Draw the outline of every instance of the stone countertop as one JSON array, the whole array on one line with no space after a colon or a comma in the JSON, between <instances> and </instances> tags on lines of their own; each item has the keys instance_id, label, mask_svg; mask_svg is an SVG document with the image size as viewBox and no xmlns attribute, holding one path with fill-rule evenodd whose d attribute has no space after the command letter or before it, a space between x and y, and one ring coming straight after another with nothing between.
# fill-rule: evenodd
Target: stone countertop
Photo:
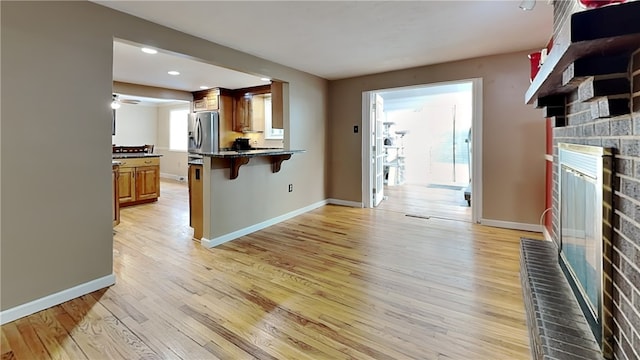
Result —
<instances>
[{"instance_id":1,"label":"stone countertop","mask_svg":"<svg viewBox=\"0 0 640 360\"><path fill-rule=\"evenodd\" d=\"M160 157L163 155L158 154L138 153L112 153L112 159L118 159L139 158L147 158Z\"/></svg>"},{"instance_id":2,"label":"stone countertop","mask_svg":"<svg viewBox=\"0 0 640 360\"><path fill-rule=\"evenodd\" d=\"M295 150L273 149L254 149L250 150L224 150L216 152L206 153L208 152L200 152L195 154L197 154L209 157L230 159L237 158L247 158L265 156L290 155L295 153L299 153L306 152L306 150Z\"/></svg>"},{"instance_id":3,"label":"stone countertop","mask_svg":"<svg viewBox=\"0 0 640 360\"><path fill-rule=\"evenodd\" d=\"M291 158L292 154L306 152L306 150L295 150L273 149L253 149L249 150L223 150L215 152L197 152L193 154L197 154L214 159L224 159L230 170L228 178L232 180L238 178L239 169L241 166L247 164L251 158L260 157L265 157L269 159L273 173L279 172L281 167L282 162Z\"/></svg>"}]
</instances>

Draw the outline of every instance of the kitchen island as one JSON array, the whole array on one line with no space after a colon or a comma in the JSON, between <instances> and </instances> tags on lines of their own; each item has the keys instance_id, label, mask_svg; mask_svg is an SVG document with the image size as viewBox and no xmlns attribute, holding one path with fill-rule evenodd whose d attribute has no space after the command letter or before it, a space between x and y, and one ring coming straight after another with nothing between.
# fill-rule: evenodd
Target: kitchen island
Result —
<instances>
[{"instance_id":1,"label":"kitchen island","mask_svg":"<svg viewBox=\"0 0 640 360\"><path fill-rule=\"evenodd\" d=\"M296 178L291 176L292 172L288 168L296 165L297 159L291 155L302 153L306 150L260 149L249 150L223 150L209 153L205 152L194 153L202 156L201 160L190 161L189 165L191 225L194 229L194 238L200 241L203 246L212 247L271 225L285 219L282 215L288 201L290 202ZM238 198L250 198L249 202L239 202ZM283 161L291 159L290 164L282 166ZM238 176L241 165L242 167L242 176Z\"/></svg>"},{"instance_id":2,"label":"kitchen island","mask_svg":"<svg viewBox=\"0 0 640 360\"><path fill-rule=\"evenodd\" d=\"M118 197L120 207L157 201L160 195L160 155L140 152L112 153L112 159L119 161L118 182Z\"/></svg>"}]
</instances>

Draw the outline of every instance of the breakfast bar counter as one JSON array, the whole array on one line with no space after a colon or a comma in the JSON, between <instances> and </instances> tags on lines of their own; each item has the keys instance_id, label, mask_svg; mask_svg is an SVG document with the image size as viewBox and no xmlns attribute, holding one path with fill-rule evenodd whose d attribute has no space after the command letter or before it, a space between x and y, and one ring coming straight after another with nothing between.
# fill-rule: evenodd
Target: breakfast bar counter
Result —
<instances>
[{"instance_id":1,"label":"breakfast bar counter","mask_svg":"<svg viewBox=\"0 0 640 360\"><path fill-rule=\"evenodd\" d=\"M112 159L122 159L143 158L155 158L163 156L159 154L139 153L112 153Z\"/></svg>"},{"instance_id":2,"label":"breakfast bar counter","mask_svg":"<svg viewBox=\"0 0 640 360\"><path fill-rule=\"evenodd\" d=\"M292 154L305 152L305 150L264 149L250 149L248 150L223 150L215 152L195 152L197 154L214 159L223 159L227 161L230 172L229 179L236 179L238 176L240 166L247 164L251 158L258 157L269 157L272 167L272 172L276 173L280 171L282 162L291 158Z\"/></svg>"}]
</instances>

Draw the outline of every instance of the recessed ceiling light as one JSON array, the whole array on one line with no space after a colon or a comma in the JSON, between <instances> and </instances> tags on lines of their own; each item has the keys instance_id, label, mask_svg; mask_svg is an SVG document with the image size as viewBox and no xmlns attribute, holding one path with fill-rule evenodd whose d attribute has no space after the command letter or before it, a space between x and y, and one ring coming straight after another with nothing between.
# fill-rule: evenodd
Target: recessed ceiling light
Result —
<instances>
[{"instance_id":1,"label":"recessed ceiling light","mask_svg":"<svg viewBox=\"0 0 640 360\"><path fill-rule=\"evenodd\" d=\"M143 52L149 54L157 54L158 51L154 49L145 47L144 47L140 50Z\"/></svg>"},{"instance_id":2,"label":"recessed ceiling light","mask_svg":"<svg viewBox=\"0 0 640 360\"><path fill-rule=\"evenodd\" d=\"M266 81L271 81L271 79L264 77L259 80Z\"/></svg>"},{"instance_id":3,"label":"recessed ceiling light","mask_svg":"<svg viewBox=\"0 0 640 360\"><path fill-rule=\"evenodd\" d=\"M210 89L208 88L210 87L206 86L202 85L204 86L199 86L201 87L199 88L204 90L205 89Z\"/></svg>"},{"instance_id":4,"label":"recessed ceiling light","mask_svg":"<svg viewBox=\"0 0 640 360\"><path fill-rule=\"evenodd\" d=\"M170 75L174 75L175 76L180 75L180 72L172 70L173 71L168 71L169 76Z\"/></svg>"}]
</instances>

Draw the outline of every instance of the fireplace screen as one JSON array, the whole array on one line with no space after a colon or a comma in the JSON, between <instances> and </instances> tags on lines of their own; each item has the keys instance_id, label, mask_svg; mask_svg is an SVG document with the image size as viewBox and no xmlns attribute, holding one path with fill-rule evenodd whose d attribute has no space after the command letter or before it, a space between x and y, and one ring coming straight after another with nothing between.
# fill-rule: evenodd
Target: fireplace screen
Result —
<instances>
[{"instance_id":1,"label":"fireplace screen","mask_svg":"<svg viewBox=\"0 0 640 360\"><path fill-rule=\"evenodd\" d=\"M604 309L605 297L612 291L604 286L611 283L611 263L605 257L606 250L611 248L610 241L611 218L611 168L612 160L611 151L605 148L570 144L559 144L558 158L560 227L559 246L560 254L559 261L597 341L603 346L610 332L609 326L611 310Z\"/></svg>"},{"instance_id":2,"label":"fireplace screen","mask_svg":"<svg viewBox=\"0 0 640 360\"><path fill-rule=\"evenodd\" d=\"M561 223L562 227L561 234L562 254L574 279L582 295L585 299L594 317L599 312L602 274L601 269L602 256L600 243L601 239L599 227L600 221L593 218L599 213L598 209L601 205L596 189L596 179L566 166L562 166L561 173Z\"/></svg>"}]
</instances>

